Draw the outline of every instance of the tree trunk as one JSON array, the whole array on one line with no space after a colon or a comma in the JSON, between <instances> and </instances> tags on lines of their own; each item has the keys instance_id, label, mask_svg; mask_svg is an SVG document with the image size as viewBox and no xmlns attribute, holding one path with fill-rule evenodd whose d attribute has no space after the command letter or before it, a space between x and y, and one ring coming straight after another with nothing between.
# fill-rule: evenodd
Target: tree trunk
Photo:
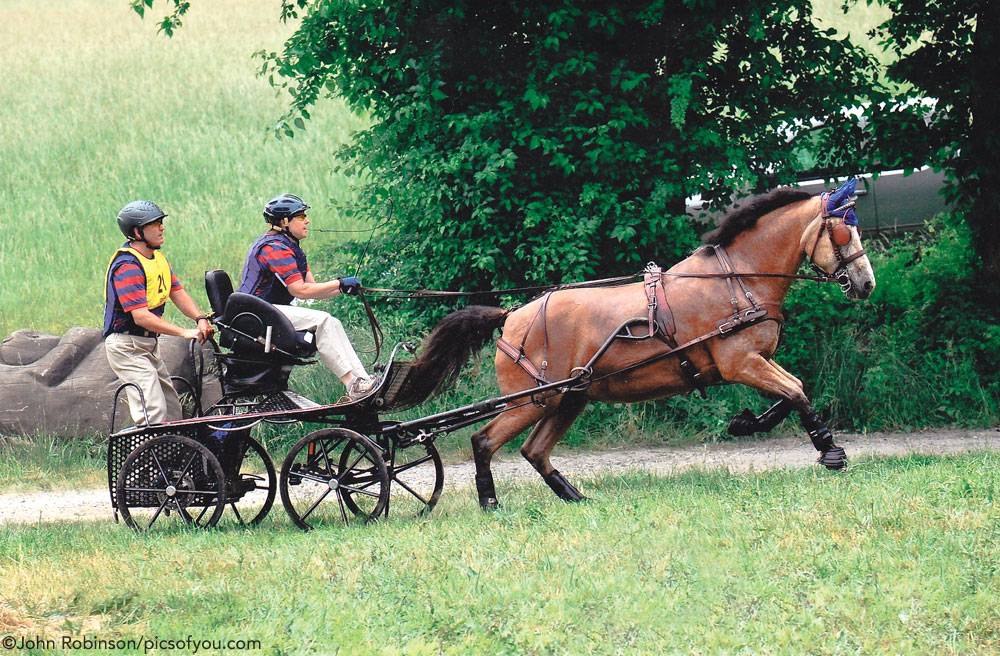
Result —
<instances>
[{"instance_id":1,"label":"tree trunk","mask_svg":"<svg viewBox=\"0 0 1000 656\"><path fill-rule=\"evenodd\" d=\"M971 213L967 220L972 229L977 250L982 259L984 272L995 281L1000 282L1000 85L996 84L995 75L996 62L1000 60L1000 0L982 0L979 5L970 69L972 85L971 103L972 121L970 141L968 145L972 176L961 185L971 196Z\"/></svg>"}]
</instances>

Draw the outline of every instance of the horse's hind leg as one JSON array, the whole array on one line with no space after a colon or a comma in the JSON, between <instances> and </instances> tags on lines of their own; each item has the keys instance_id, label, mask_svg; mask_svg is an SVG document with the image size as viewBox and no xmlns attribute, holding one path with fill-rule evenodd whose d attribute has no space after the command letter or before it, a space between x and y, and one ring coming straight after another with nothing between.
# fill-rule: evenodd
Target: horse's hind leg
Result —
<instances>
[{"instance_id":1,"label":"horse's hind leg","mask_svg":"<svg viewBox=\"0 0 1000 656\"><path fill-rule=\"evenodd\" d=\"M565 501L582 501L586 498L551 465L550 456L555 445L565 434L587 404L587 400L582 394L570 394L561 398L556 412L540 421L521 448L521 453L539 473L555 494Z\"/></svg>"},{"instance_id":2,"label":"horse's hind leg","mask_svg":"<svg viewBox=\"0 0 1000 656\"><path fill-rule=\"evenodd\" d=\"M504 413L491 421L483 428L472 435L471 442L476 470L475 479L479 503L483 510L492 510L499 506L496 496L495 486L491 468L491 460L496 451L503 445L521 433L529 426L539 421L547 410L534 405L527 405Z\"/></svg>"}]
</instances>

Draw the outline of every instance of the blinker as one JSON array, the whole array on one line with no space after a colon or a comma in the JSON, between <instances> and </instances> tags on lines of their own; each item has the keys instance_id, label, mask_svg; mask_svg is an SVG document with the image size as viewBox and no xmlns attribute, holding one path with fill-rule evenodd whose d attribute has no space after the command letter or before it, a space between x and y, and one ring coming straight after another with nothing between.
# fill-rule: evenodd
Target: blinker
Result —
<instances>
[{"instance_id":1,"label":"blinker","mask_svg":"<svg viewBox=\"0 0 1000 656\"><path fill-rule=\"evenodd\" d=\"M837 246L845 246L849 244L852 237L850 229L843 223L833 223L831 227L832 239Z\"/></svg>"}]
</instances>

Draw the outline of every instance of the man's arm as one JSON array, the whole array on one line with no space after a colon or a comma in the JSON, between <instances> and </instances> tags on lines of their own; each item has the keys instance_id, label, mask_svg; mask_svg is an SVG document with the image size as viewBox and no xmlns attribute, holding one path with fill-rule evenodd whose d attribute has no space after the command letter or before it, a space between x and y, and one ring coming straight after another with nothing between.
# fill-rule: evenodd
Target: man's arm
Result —
<instances>
[{"instance_id":1,"label":"man's arm","mask_svg":"<svg viewBox=\"0 0 1000 656\"><path fill-rule=\"evenodd\" d=\"M146 307L142 307L131 311L133 321L139 326L145 329L158 334L178 336L187 339L199 339L199 341L205 341L201 331L197 328L185 329L175 325L167 321L153 313Z\"/></svg>"},{"instance_id":2,"label":"man's arm","mask_svg":"<svg viewBox=\"0 0 1000 656\"><path fill-rule=\"evenodd\" d=\"M336 279L323 283L319 283L314 281L310 282L300 279L287 285L287 289L294 297L304 299L324 299L331 298L341 293L340 286L340 280Z\"/></svg>"},{"instance_id":3,"label":"man's arm","mask_svg":"<svg viewBox=\"0 0 1000 656\"><path fill-rule=\"evenodd\" d=\"M199 341L203 341L214 333L214 328L200 312L190 295L181 287L171 292L169 296L171 300L185 316L197 321L197 330L199 334Z\"/></svg>"}]
</instances>

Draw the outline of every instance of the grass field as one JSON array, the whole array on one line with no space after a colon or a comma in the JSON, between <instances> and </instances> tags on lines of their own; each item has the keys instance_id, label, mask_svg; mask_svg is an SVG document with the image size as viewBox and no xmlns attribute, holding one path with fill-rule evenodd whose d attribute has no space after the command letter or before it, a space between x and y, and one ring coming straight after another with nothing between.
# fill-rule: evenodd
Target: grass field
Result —
<instances>
[{"instance_id":1,"label":"grass field","mask_svg":"<svg viewBox=\"0 0 1000 656\"><path fill-rule=\"evenodd\" d=\"M126 0L5 0L0 6L0 59L4 64L4 98L0 113L0 334L26 328L59 334L73 325L99 326L103 316L103 277L111 252L124 241L114 218L123 205L137 197L154 201L168 213L165 252L182 281L205 309L203 272L222 267L238 278L247 246L265 227L259 211L268 198L286 191L297 193L313 205L313 227L348 227L329 201L350 202L347 179L332 172L334 150L365 122L335 103L324 103L310 127L292 139L275 140L267 128L284 113L287 97L278 97L265 80L256 78L253 51L279 48L293 27L278 22L279 3L272 0L218 0L195 3L183 28L171 40L157 34L153 20L142 21L130 11ZM330 243L331 236L315 234L310 243L313 248Z\"/></svg>"},{"instance_id":2,"label":"grass field","mask_svg":"<svg viewBox=\"0 0 1000 656\"><path fill-rule=\"evenodd\" d=\"M993 654L1000 650L1000 578L996 566L1000 553L1000 455L990 453L951 458L922 457L858 460L845 475L817 469L740 474L695 471L663 478L633 471L583 482L592 502L572 506L558 501L539 483L504 486L504 509L481 514L468 491L448 494L428 520L399 519L352 529L334 527L305 534L294 529L278 507L258 530L175 531L138 537L113 522L0 528L0 634L52 638L258 640L261 647L248 653L303 654Z\"/></svg>"}]
</instances>

